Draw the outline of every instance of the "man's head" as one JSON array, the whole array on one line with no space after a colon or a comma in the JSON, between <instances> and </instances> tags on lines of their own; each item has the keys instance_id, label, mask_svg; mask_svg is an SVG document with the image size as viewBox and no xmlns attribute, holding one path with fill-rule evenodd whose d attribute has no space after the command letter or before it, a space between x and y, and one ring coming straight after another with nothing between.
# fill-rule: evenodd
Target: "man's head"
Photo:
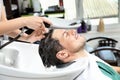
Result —
<instances>
[{"instance_id":1,"label":"man's head","mask_svg":"<svg viewBox=\"0 0 120 80\"><path fill-rule=\"evenodd\" d=\"M39 53L43 61L43 63L46 67L50 67L51 65L55 66L53 65L58 65L63 64L67 62L72 61L74 58L74 54L76 54L80 52L80 51L84 49L85 42L85 38L83 37L78 34L77 34L76 30L71 30L59 29L55 29L57 30L52 30L48 33L44 35L46 36L45 38L41 40L39 48Z\"/></svg>"}]
</instances>

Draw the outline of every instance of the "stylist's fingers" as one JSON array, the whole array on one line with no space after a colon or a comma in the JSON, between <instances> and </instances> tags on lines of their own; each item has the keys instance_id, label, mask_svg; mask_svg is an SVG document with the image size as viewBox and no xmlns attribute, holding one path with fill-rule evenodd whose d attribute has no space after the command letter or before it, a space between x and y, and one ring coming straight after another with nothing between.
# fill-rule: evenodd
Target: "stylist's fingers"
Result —
<instances>
[{"instance_id":1,"label":"stylist's fingers","mask_svg":"<svg viewBox=\"0 0 120 80\"><path fill-rule=\"evenodd\" d=\"M47 32L48 32L48 30L45 26L44 23L41 23L40 29L38 30L42 30L43 34Z\"/></svg>"},{"instance_id":2,"label":"stylist's fingers","mask_svg":"<svg viewBox=\"0 0 120 80\"><path fill-rule=\"evenodd\" d=\"M36 30L36 34L35 35L36 37L39 36L43 35L43 31L41 29L37 29L39 30Z\"/></svg>"},{"instance_id":3,"label":"stylist's fingers","mask_svg":"<svg viewBox=\"0 0 120 80\"><path fill-rule=\"evenodd\" d=\"M50 21L49 19L45 17L41 17L42 20L44 20L42 21L47 23L51 25L52 25L51 19Z\"/></svg>"},{"instance_id":4,"label":"stylist's fingers","mask_svg":"<svg viewBox=\"0 0 120 80\"><path fill-rule=\"evenodd\" d=\"M51 21L44 17L32 16L28 17L23 17L19 19L22 19L23 23L24 23L23 26L27 26L27 27L35 30L36 29L43 26L44 21L45 22L49 24L52 24Z\"/></svg>"},{"instance_id":5,"label":"stylist's fingers","mask_svg":"<svg viewBox=\"0 0 120 80\"><path fill-rule=\"evenodd\" d=\"M34 31L29 35L28 36L26 40L29 42L31 42L31 43L42 39L46 36L43 35L41 30L36 30ZM38 34L38 32L39 32L39 33ZM41 34L40 35L40 33L41 33Z\"/></svg>"},{"instance_id":6,"label":"stylist's fingers","mask_svg":"<svg viewBox=\"0 0 120 80\"><path fill-rule=\"evenodd\" d=\"M44 36L44 33L49 32L45 29L47 28L44 29L46 30L40 29L35 30L36 32L35 36L37 37L40 36Z\"/></svg>"}]
</instances>

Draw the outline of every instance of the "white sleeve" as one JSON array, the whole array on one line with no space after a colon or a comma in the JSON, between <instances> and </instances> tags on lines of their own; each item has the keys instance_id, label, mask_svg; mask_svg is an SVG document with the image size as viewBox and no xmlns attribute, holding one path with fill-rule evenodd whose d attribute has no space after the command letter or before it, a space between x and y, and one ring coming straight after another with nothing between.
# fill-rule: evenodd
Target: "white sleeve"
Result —
<instances>
[{"instance_id":1,"label":"white sleeve","mask_svg":"<svg viewBox=\"0 0 120 80\"><path fill-rule=\"evenodd\" d=\"M4 19L4 16L6 21L6 17L5 7L3 3L3 0L0 0L0 21ZM4 13L5 15L3 15Z\"/></svg>"}]
</instances>

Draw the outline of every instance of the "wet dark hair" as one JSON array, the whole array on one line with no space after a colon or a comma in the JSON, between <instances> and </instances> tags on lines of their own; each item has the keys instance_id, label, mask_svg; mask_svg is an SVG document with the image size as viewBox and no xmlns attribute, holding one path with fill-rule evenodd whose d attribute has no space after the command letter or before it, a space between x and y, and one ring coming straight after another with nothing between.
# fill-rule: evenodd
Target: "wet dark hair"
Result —
<instances>
[{"instance_id":1,"label":"wet dark hair","mask_svg":"<svg viewBox=\"0 0 120 80\"><path fill-rule=\"evenodd\" d=\"M45 67L47 67L59 65L64 64L61 60L57 59L56 54L58 52L61 50L65 49L62 47L57 39L53 39L52 36L53 30L50 30L49 32L45 34L45 38L44 38L40 41L39 50L39 54L42 60Z\"/></svg>"}]
</instances>

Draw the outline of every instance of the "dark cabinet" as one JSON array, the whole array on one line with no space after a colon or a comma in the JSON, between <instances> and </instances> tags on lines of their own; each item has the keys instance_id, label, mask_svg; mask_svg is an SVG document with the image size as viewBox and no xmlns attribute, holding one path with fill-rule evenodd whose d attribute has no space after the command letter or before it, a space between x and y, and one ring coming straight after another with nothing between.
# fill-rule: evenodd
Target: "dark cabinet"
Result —
<instances>
[{"instance_id":1,"label":"dark cabinet","mask_svg":"<svg viewBox=\"0 0 120 80\"><path fill-rule=\"evenodd\" d=\"M7 18L10 19L20 17L19 7L18 4L18 0L3 0L5 6Z\"/></svg>"}]
</instances>

